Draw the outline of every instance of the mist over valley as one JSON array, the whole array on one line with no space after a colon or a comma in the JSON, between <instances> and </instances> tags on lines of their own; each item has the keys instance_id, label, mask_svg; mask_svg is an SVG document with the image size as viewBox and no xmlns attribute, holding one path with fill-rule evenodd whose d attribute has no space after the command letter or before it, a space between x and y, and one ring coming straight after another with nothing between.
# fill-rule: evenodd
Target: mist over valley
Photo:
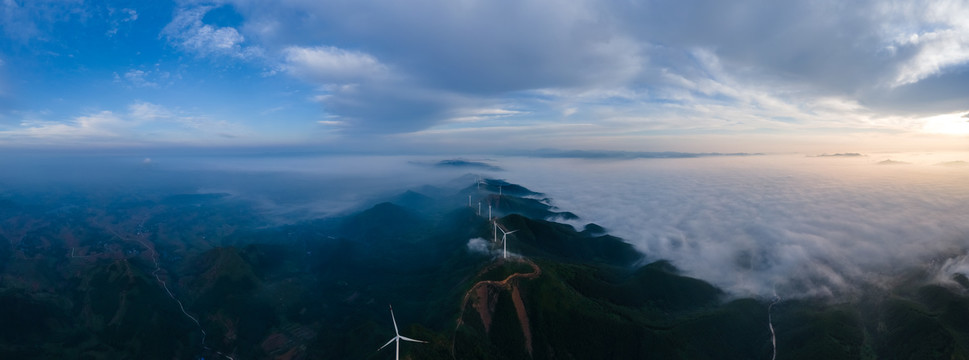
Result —
<instances>
[{"instance_id":1,"label":"mist over valley","mask_svg":"<svg viewBox=\"0 0 969 360\"><path fill-rule=\"evenodd\" d=\"M921 340L882 344L897 338L894 327L927 326L944 347L932 350L958 355L964 340L957 309L968 302L967 225L960 220L969 196L962 185L969 177L964 168L936 166L939 157L962 156L957 154L892 154L912 163L902 167L878 167L879 157L806 157L802 155L713 156L633 159L506 157L452 161L432 157L326 156L275 157L215 156L205 158L80 156L63 163L58 158L4 159L6 167L19 169L0 176L0 209L3 213L0 292L11 308L3 314L8 323L33 329L4 336L3 352L23 357L140 354L150 357L275 358L287 354L301 358L374 356L387 302L393 305L402 328L430 345L405 344L403 352L419 358L482 357L486 358L557 357L537 345L591 358L672 356L733 358L822 353L838 358L926 350ZM593 336L579 324L584 321L602 322L606 335L632 325L636 330L614 339L615 353L590 354L547 335L554 328L579 336ZM687 333L725 330L724 326L741 326L732 351ZM917 309L944 314L939 320L896 318ZM838 337L837 344L823 339L793 341L799 330ZM609 316L622 313L635 318L615 323ZM564 309L586 315L565 319ZM670 336L678 341L663 346L656 342ZM875 329L892 320L889 331ZM123 335L132 328L152 329ZM71 176L51 176L66 169Z\"/></svg>"}]
</instances>

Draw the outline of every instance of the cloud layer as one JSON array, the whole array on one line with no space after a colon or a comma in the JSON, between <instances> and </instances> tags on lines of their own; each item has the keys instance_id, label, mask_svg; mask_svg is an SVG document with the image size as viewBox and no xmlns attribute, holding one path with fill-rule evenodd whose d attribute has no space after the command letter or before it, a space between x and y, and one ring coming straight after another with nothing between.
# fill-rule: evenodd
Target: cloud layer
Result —
<instances>
[{"instance_id":1,"label":"cloud layer","mask_svg":"<svg viewBox=\"0 0 969 360\"><path fill-rule=\"evenodd\" d=\"M860 285L887 285L905 271L940 265L936 260L962 256L968 251L969 227L962 219L969 197L964 185L969 176L965 169L932 166L938 160L914 159L910 165L885 167L874 165L880 158L814 158L787 156L733 158L613 160L579 160L523 159L502 163L511 179L520 179L525 186L540 189L554 199L555 204L601 226L637 246L651 259L668 259L689 274L712 282L736 295L771 296L775 290L783 297L854 295Z\"/></svg>"},{"instance_id":2,"label":"cloud layer","mask_svg":"<svg viewBox=\"0 0 969 360\"><path fill-rule=\"evenodd\" d=\"M597 159L509 157L492 158L504 171L484 171L484 176L499 177L546 194L558 208L581 216L577 229L592 221L634 245L650 260L668 259L688 275L709 281L734 295L790 298L810 296L840 298L856 295L867 286L889 286L915 269L936 275L925 280L951 284L954 273L968 274L969 226L964 220L969 202L969 167L936 165L969 158L966 153L950 154L871 154L859 157L806 157L801 155L646 159ZM266 214L284 223L358 210L428 183L454 189L471 185L452 182L468 169L426 166L440 157L386 156L281 156L217 155L201 157L193 150L189 156L168 150L145 148L130 156L51 156L43 151L27 156L1 156L0 182L11 189L72 189L80 185L127 191L219 192L254 202ZM132 110L148 120L163 111L146 104ZM469 251L487 253L482 239L465 240ZM876 165L888 158L907 163L894 166Z\"/></svg>"},{"instance_id":3,"label":"cloud layer","mask_svg":"<svg viewBox=\"0 0 969 360\"><path fill-rule=\"evenodd\" d=\"M364 1L353 4L293 0L268 11L262 2L240 0L231 3L249 19L241 28L263 43L324 45L282 48L295 76L317 84L332 84L334 76L321 76L338 66L359 77L380 76L392 67L397 79L358 89L354 94L327 93L335 99L325 108L336 115L354 112L335 104L360 101L376 105L387 99L398 112L353 113L351 117L371 127L412 116L423 120L416 127L396 126L397 131L446 124L457 108L498 103L512 104L536 117L535 107L557 103L562 114L582 114L602 120L627 121L634 128L657 130L644 117L663 122L682 121L668 126L694 126L717 131L719 122L746 130L760 126L791 128L809 122L814 126L843 125L864 127L893 125L889 118L900 113L910 117L964 110L969 89L956 90L946 82L964 78L969 54L969 28L964 23L969 7L955 2L930 1L911 3L866 1L849 4L831 1L784 4L755 0L727 3L715 1L648 3L572 1L560 2L469 1L458 4L429 0L404 4L382 1ZM414 90L451 95L463 102L429 102L422 98L400 96ZM293 59L318 54L315 67ZM541 105L521 95L540 96L546 102ZM546 121L560 121L565 116L545 117ZM299 21L282 21L300 13ZM932 94L913 98L905 94Z\"/></svg>"},{"instance_id":4,"label":"cloud layer","mask_svg":"<svg viewBox=\"0 0 969 360\"><path fill-rule=\"evenodd\" d=\"M969 5L955 1L809 1L778 3L767 0L650 2L572 0L488 1L417 0L405 3L384 0L328 1L223 0L163 2L153 6L106 2L0 2L0 30L8 41L0 43L0 111L9 126L29 114L53 111L61 124L101 111L120 113L133 101L196 107L192 112L264 130L248 141L318 142L365 152L375 142L383 148L463 149L474 146L477 151L527 142L528 146L591 149L705 152L768 151L794 143L854 143L860 138L880 136L890 141L869 140L871 147L956 148L969 132L938 128L932 118L969 111L969 25ZM915 140L926 134L945 143ZM179 129L171 128L169 141L177 140Z\"/></svg>"},{"instance_id":5,"label":"cloud layer","mask_svg":"<svg viewBox=\"0 0 969 360\"><path fill-rule=\"evenodd\" d=\"M261 56L262 52L260 48L244 45L245 37L232 27L222 27L204 23L202 18L215 7L212 6L200 6L178 9L173 19L163 30L161 34L178 47L185 51L203 56L213 56L222 55L245 59Z\"/></svg>"},{"instance_id":6,"label":"cloud layer","mask_svg":"<svg viewBox=\"0 0 969 360\"><path fill-rule=\"evenodd\" d=\"M181 143L196 141L212 144L212 137L232 137L248 132L246 128L228 121L205 118L144 101L137 101L128 105L124 111L116 112L104 110L75 117L67 121L52 121L41 118L30 118L21 120L17 127L4 131L0 131L0 144L5 143L18 145L97 146L102 142L134 146L154 144L177 137Z\"/></svg>"}]
</instances>

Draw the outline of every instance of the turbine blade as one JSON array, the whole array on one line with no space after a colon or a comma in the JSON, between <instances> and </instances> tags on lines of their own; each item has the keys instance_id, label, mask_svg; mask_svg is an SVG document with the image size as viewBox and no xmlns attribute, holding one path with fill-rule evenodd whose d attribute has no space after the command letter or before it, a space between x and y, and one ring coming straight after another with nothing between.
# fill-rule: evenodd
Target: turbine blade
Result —
<instances>
[{"instance_id":1,"label":"turbine blade","mask_svg":"<svg viewBox=\"0 0 969 360\"><path fill-rule=\"evenodd\" d=\"M520 230L520 229L518 230L514 230L507 233L505 234L511 234L516 232Z\"/></svg>"},{"instance_id":2,"label":"turbine blade","mask_svg":"<svg viewBox=\"0 0 969 360\"><path fill-rule=\"evenodd\" d=\"M427 341L418 340L409 338L403 336L399 336L400 339L413 342L423 343L427 343Z\"/></svg>"},{"instance_id":3,"label":"turbine blade","mask_svg":"<svg viewBox=\"0 0 969 360\"><path fill-rule=\"evenodd\" d=\"M390 306L390 310L395 331L395 335L399 335L398 327L397 326L392 308L392 306Z\"/></svg>"},{"instance_id":4,"label":"turbine blade","mask_svg":"<svg viewBox=\"0 0 969 360\"><path fill-rule=\"evenodd\" d=\"M378 347L377 353L385 347L389 345L399 338L399 336L396 336L393 338L385 344L379 348Z\"/></svg>"}]
</instances>

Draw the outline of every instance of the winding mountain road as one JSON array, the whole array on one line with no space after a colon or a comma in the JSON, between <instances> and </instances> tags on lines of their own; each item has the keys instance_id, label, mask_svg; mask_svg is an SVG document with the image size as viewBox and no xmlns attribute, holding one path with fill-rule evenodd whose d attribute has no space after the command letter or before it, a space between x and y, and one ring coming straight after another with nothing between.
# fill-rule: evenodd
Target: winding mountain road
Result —
<instances>
[{"instance_id":1,"label":"winding mountain road","mask_svg":"<svg viewBox=\"0 0 969 360\"><path fill-rule=\"evenodd\" d=\"M462 301L460 314L464 314L469 301L477 311L485 327L486 332L490 331L492 316L498 296L502 290L510 292L524 337L527 353L532 354L532 340L528 315L521 297L521 293L517 285L519 281L538 278L542 273L541 268L529 259L523 258L513 258L511 259L501 259L484 268L478 273L479 277L496 268L512 261L524 263L530 266L533 271L528 273L514 273L501 280L485 280L475 283L466 293ZM463 319L459 316L455 332L463 325ZM452 341L452 356L454 352L454 345Z\"/></svg>"}]
</instances>

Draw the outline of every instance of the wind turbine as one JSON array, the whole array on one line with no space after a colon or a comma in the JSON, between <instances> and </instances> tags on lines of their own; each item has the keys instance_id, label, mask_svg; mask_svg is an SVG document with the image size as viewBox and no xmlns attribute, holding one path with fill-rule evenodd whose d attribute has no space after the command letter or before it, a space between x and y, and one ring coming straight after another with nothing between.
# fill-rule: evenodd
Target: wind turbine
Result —
<instances>
[{"instance_id":1,"label":"wind turbine","mask_svg":"<svg viewBox=\"0 0 969 360\"><path fill-rule=\"evenodd\" d=\"M507 236L508 234L512 234L520 230L515 230L508 232L506 232L500 227L495 226L503 233L502 241L503 245L503 258L507 258Z\"/></svg>"},{"instance_id":2,"label":"wind turbine","mask_svg":"<svg viewBox=\"0 0 969 360\"><path fill-rule=\"evenodd\" d=\"M493 232L494 236L494 243L497 243L497 236L498 230L497 219L493 220L494 228Z\"/></svg>"},{"instance_id":3,"label":"wind turbine","mask_svg":"<svg viewBox=\"0 0 969 360\"><path fill-rule=\"evenodd\" d=\"M393 338L384 345L380 347L377 351L378 352L391 343L396 341L396 354L395 359L399 360L399 352L400 340L402 340L420 343L427 343L427 341L413 339L400 335L397 326L391 305L390 310L395 331L395 337Z\"/></svg>"}]
</instances>

